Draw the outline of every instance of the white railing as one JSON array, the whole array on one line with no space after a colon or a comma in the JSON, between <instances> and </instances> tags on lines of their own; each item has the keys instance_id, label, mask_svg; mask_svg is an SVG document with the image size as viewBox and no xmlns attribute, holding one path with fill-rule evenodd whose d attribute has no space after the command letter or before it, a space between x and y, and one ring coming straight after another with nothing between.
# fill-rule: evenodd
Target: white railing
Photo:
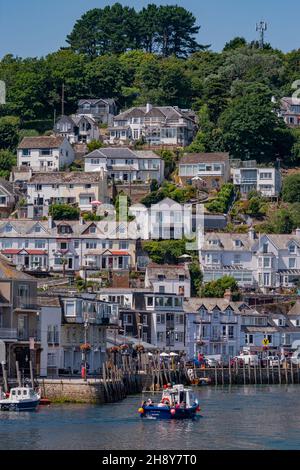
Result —
<instances>
[{"instance_id":1,"label":"white railing","mask_svg":"<svg viewBox=\"0 0 300 470\"><path fill-rule=\"evenodd\" d=\"M0 339L17 339L17 329L4 328L0 328Z\"/></svg>"}]
</instances>

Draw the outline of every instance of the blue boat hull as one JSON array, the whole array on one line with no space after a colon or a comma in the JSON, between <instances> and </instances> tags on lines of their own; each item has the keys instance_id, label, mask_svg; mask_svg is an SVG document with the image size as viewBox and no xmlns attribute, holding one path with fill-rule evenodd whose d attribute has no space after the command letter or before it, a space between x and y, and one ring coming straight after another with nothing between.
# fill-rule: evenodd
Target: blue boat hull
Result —
<instances>
[{"instance_id":1,"label":"blue boat hull","mask_svg":"<svg viewBox=\"0 0 300 470\"><path fill-rule=\"evenodd\" d=\"M191 419L195 417L197 412L198 405L185 409L181 408L175 410L175 413L171 413L171 408L166 408L153 406L149 406L143 407L144 411L141 415L142 418L163 419L174 419L178 420L185 419Z\"/></svg>"},{"instance_id":2,"label":"blue boat hull","mask_svg":"<svg viewBox=\"0 0 300 470\"><path fill-rule=\"evenodd\" d=\"M39 400L35 400L35 401L22 402L14 403L0 403L0 411L34 411L37 407L39 404Z\"/></svg>"}]
</instances>

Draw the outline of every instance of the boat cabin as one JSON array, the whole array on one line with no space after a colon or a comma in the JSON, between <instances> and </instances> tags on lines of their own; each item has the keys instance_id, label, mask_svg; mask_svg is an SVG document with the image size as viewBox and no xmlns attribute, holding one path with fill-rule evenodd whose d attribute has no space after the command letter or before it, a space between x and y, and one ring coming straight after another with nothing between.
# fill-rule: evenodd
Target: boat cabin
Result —
<instances>
[{"instance_id":1,"label":"boat cabin","mask_svg":"<svg viewBox=\"0 0 300 470\"><path fill-rule=\"evenodd\" d=\"M13 388L10 390L10 394L9 399L12 400L22 400L33 399L37 396L32 388L22 387L16 387L18 388Z\"/></svg>"},{"instance_id":2,"label":"boat cabin","mask_svg":"<svg viewBox=\"0 0 300 470\"><path fill-rule=\"evenodd\" d=\"M176 403L180 405L181 403L185 403L187 408L188 408L194 405L192 404L198 403L194 396L192 389L186 388L182 385L174 385L173 387L169 387L163 391L162 400L162 402L166 402L168 400L171 406L174 406Z\"/></svg>"}]
</instances>

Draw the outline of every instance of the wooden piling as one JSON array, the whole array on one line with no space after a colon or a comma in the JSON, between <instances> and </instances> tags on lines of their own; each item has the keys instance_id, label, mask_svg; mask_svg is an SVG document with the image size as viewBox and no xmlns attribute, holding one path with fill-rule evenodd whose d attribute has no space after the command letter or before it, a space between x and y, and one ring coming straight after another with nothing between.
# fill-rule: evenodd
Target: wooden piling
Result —
<instances>
[{"instance_id":1,"label":"wooden piling","mask_svg":"<svg viewBox=\"0 0 300 470\"><path fill-rule=\"evenodd\" d=\"M243 360L243 373L244 385L246 385L246 374L245 367L245 363Z\"/></svg>"},{"instance_id":2,"label":"wooden piling","mask_svg":"<svg viewBox=\"0 0 300 470\"><path fill-rule=\"evenodd\" d=\"M16 361L16 370L17 378L18 386L20 387L22 386L21 377L19 366L19 362L17 361Z\"/></svg>"},{"instance_id":3,"label":"wooden piling","mask_svg":"<svg viewBox=\"0 0 300 470\"><path fill-rule=\"evenodd\" d=\"M3 362L1 363L2 369L3 380L4 386L4 392L7 393L8 391L8 387L7 372L5 367L5 363Z\"/></svg>"},{"instance_id":4,"label":"wooden piling","mask_svg":"<svg viewBox=\"0 0 300 470\"><path fill-rule=\"evenodd\" d=\"M294 384L294 377L293 364L291 360L291 362L291 383Z\"/></svg>"},{"instance_id":5,"label":"wooden piling","mask_svg":"<svg viewBox=\"0 0 300 470\"><path fill-rule=\"evenodd\" d=\"M248 372L249 384L251 384L251 366L250 361L249 359L248 366Z\"/></svg>"},{"instance_id":6,"label":"wooden piling","mask_svg":"<svg viewBox=\"0 0 300 470\"><path fill-rule=\"evenodd\" d=\"M254 382L256 386L257 384L257 376L256 365L254 362Z\"/></svg>"},{"instance_id":7,"label":"wooden piling","mask_svg":"<svg viewBox=\"0 0 300 470\"><path fill-rule=\"evenodd\" d=\"M231 357L229 357L229 361L228 366L229 367L228 371L229 375L229 385L232 385L232 381L231 366Z\"/></svg>"},{"instance_id":8,"label":"wooden piling","mask_svg":"<svg viewBox=\"0 0 300 470\"><path fill-rule=\"evenodd\" d=\"M287 361L285 358L285 379L287 385L288 383L288 374L287 365Z\"/></svg>"},{"instance_id":9,"label":"wooden piling","mask_svg":"<svg viewBox=\"0 0 300 470\"><path fill-rule=\"evenodd\" d=\"M269 360L267 356L267 381L268 385L270 384L270 380L269 369Z\"/></svg>"},{"instance_id":10,"label":"wooden piling","mask_svg":"<svg viewBox=\"0 0 300 470\"><path fill-rule=\"evenodd\" d=\"M222 385L224 385L224 367L223 362L222 360L221 367L222 381Z\"/></svg>"},{"instance_id":11,"label":"wooden piling","mask_svg":"<svg viewBox=\"0 0 300 470\"><path fill-rule=\"evenodd\" d=\"M272 363L271 367L272 373L272 383L274 384L275 383L274 380L274 373L273 360Z\"/></svg>"},{"instance_id":12,"label":"wooden piling","mask_svg":"<svg viewBox=\"0 0 300 470\"><path fill-rule=\"evenodd\" d=\"M259 368L260 382L261 386L263 384L262 375L262 371L261 360L259 360Z\"/></svg>"},{"instance_id":13,"label":"wooden piling","mask_svg":"<svg viewBox=\"0 0 300 470\"><path fill-rule=\"evenodd\" d=\"M34 380L33 367L31 359L29 362L30 371L30 375L32 387L34 390Z\"/></svg>"},{"instance_id":14,"label":"wooden piling","mask_svg":"<svg viewBox=\"0 0 300 470\"><path fill-rule=\"evenodd\" d=\"M281 367L280 360L278 357L278 376L279 384L281 384Z\"/></svg>"},{"instance_id":15,"label":"wooden piling","mask_svg":"<svg viewBox=\"0 0 300 470\"><path fill-rule=\"evenodd\" d=\"M218 385L217 368L216 363L215 366L215 385Z\"/></svg>"}]
</instances>

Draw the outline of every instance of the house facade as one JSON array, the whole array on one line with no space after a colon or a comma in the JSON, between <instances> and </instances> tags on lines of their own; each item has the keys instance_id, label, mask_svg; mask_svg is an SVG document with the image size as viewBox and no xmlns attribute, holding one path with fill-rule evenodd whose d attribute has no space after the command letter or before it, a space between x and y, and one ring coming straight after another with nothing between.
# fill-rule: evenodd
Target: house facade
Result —
<instances>
[{"instance_id":1,"label":"house facade","mask_svg":"<svg viewBox=\"0 0 300 470\"><path fill-rule=\"evenodd\" d=\"M283 97L280 102L280 109L279 114L284 120L286 124L290 127L299 127L300 123L300 100L299 98L291 97Z\"/></svg>"},{"instance_id":2,"label":"house facade","mask_svg":"<svg viewBox=\"0 0 300 470\"><path fill-rule=\"evenodd\" d=\"M114 116L117 114L117 106L115 100L111 98L101 98L97 99L83 99L79 100L78 104L77 115L82 115L89 116L96 120L99 123L103 124L112 125Z\"/></svg>"},{"instance_id":3,"label":"house facade","mask_svg":"<svg viewBox=\"0 0 300 470\"><path fill-rule=\"evenodd\" d=\"M268 290L283 287L293 287L299 279L300 273L300 231L298 228L293 235L281 234L276 235L270 234L263 234L257 235L253 229L250 229L248 234L226 233L207 233L199 236L199 259L203 275L204 282L208 282L215 279L218 279L226 275L234 277L240 286L247 287L258 287L263 290Z\"/></svg>"},{"instance_id":4,"label":"house facade","mask_svg":"<svg viewBox=\"0 0 300 470\"><path fill-rule=\"evenodd\" d=\"M83 277L90 272L103 270L110 271L127 270L136 266L136 241L132 232L136 232L135 224L132 222L129 234L122 223L94 222L85 222L81 219L77 221L54 221L49 216L47 221L38 221L26 219L11 219L2 220L0 224L0 252L10 259L18 268L27 272L49 272L72 273L83 270Z\"/></svg>"},{"instance_id":5,"label":"house facade","mask_svg":"<svg viewBox=\"0 0 300 470\"><path fill-rule=\"evenodd\" d=\"M258 167L256 161L237 161L231 160L231 172L233 180L233 184L238 187L242 197L246 198L250 191L254 190L260 193L265 197L274 198L279 197L282 182L280 169L273 167Z\"/></svg>"},{"instance_id":6,"label":"house facade","mask_svg":"<svg viewBox=\"0 0 300 470\"><path fill-rule=\"evenodd\" d=\"M151 146L160 145L170 145L184 147L191 143L196 132L197 126L195 114L190 110L183 110L175 106L155 107L148 103L145 107L135 107L125 111L114 117L113 124L108 130L110 134L109 141L112 144L126 144L126 142L131 142L143 140Z\"/></svg>"},{"instance_id":7,"label":"house facade","mask_svg":"<svg viewBox=\"0 0 300 470\"><path fill-rule=\"evenodd\" d=\"M121 182L125 183L132 182L143 182L150 181L154 179L161 183L164 178L164 161L157 154L151 151L134 151L128 148L100 148L90 153L85 156L85 172L91 172L98 171L102 169L106 171L109 177L116 182Z\"/></svg>"},{"instance_id":8,"label":"house facade","mask_svg":"<svg viewBox=\"0 0 300 470\"><path fill-rule=\"evenodd\" d=\"M75 157L74 150L66 137L60 136L41 136L37 137L24 137L18 147L17 152L17 163L18 167L29 167L34 171L42 171L47 172L60 170L64 167L70 165L73 161Z\"/></svg>"},{"instance_id":9,"label":"house facade","mask_svg":"<svg viewBox=\"0 0 300 470\"><path fill-rule=\"evenodd\" d=\"M100 133L97 121L91 116L85 115L73 115L69 116L61 116L56 123L54 129L54 133L62 136L67 138L71 144L78 143L89 143L93 140L99 140Z\"/></svg>"},{"instance_id":10,"label":"house facade","mask_svg":"<svg viewBox=\"0 0 300 470\"><path fill-rule=\"evenodd\" d=\"M9 216L10 214L13 210L18 197L14 189L13 184L9 182L3 178L0 178L0 216L1 218Z\"/></svg>"},{"instance_id":11,"label":"house facade","mask_svg":"<svg viewBox=\"0 0 300 470\"><path fill-rule=\"evenodd\" d=\"M79 207L81 211L91 211L93 208L93 201L99 201L106 204L107 200L107 183L106 174L103 170L98 172L65 172L39 173L35 173L27 183L27 204L33 206L33 212L32 216L36 217L46 215L47 217L49 207L53 204L64 204L75 205Z\"/></svg>"},{"instance_id":12,"label":"house facade","mask_svg":"<svg viewBox=\"0 0 300 470\"><path fill-rule=\"evenodd\" d=\"M204 153L186 154L179 160L179 176L180 180L183 185L197 183L210 190L215 189L219 189L223 184L228 182L230 178L229 154L227 153L217 152L219 153Z\"/></svg>"},{"instance_id":13,"label":"house facade","mask_svg":"<svg viewBox=\"0 0 300 470\"><path fill-rule=\"evenodd\" d=\"M152 289L154 293L169 294L175 294L179 296L183 296L185 298L189 298L191 294L191 283L189 270L187 265L170 265L166 264L160 265L153 263L149 263L146 269L145 276L145 288Z\"/></svg>"},{"instance_id":14,"label":"house facade","mask_svg":"<svg viewBox=\"0 0 300 470\"><path fill-rule=\"evenodd\" d=\"M4 342L5 346L7 368L9 376L14 376L16 373L16 361L18 361L20 370L29 373L29 362L31 359L35 373L39 374L40 368L41 340L41 333L39 311L37 300L37 283L36 279L15 269L15 266L5 257L0 254L0 341Z\"/></svg>"}]
</instances>

